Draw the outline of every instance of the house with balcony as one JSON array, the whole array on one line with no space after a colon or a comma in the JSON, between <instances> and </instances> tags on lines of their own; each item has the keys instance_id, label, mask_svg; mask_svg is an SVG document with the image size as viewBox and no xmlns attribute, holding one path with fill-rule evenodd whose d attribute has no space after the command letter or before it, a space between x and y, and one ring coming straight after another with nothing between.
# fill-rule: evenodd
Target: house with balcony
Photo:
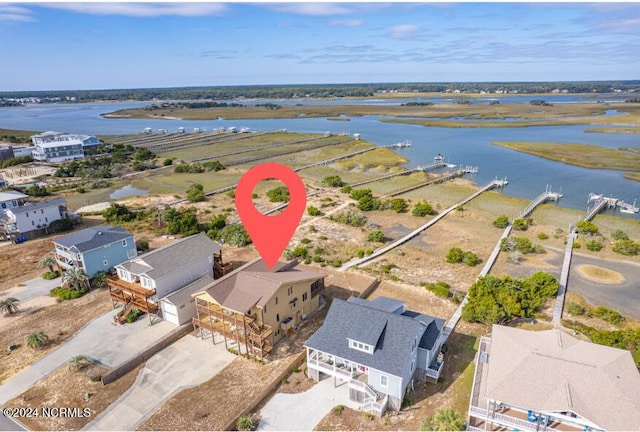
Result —
<instances>
[{"instance_id":1,"label":"house with balcony","mask_svg":"<svg viewBox=\"0 0 640 432\"><path fill-rule=\"evenodd\" d=\"M497 325L493 325L491 337L482 337L476 359L476 366L469 410L468 430L573 431L640 430L640 374L629 351L582 341L558 329L539 331L531 331Z\"/></svg>"},{"instance_id":2,"label":"house with balcony","mask_svg":"<svg viewBox=\"0 0 640 432\"><path fill-rule=\"evenodd\" d=\"M134 235L128 232L121 227L113 227L104 225L83 229L53 241L55 259L61 269L79 268L84 269L90 278L94 277L100 271L108 272L113 267L137 256L137 252Z\"/></svg>"},{"instance_id":3,"label":"house with balcony","mask_svg":"<svg viewBox=\"0 0 640 432\"><path fill-rule=\"evenodd\" d=\"M31 137L33 145L32 156L35 161L56 163L84 158L84 147L88 145L97 145L101 142L95 137L83 135L70 134L52 131L48 131L41 134L35 135Z\"/></svg>"},{"instance_id":4,"label":"house with balcony","mask_svg":"<svg viewBox=\"0 0 640 432\"><path fill-rule=\"evenodd\" d=\"M142 312L161 316L160 305L161 299L183 288L204 276L216 277L220 275L218 268L226 268L222 263L221 246L203 234L199 233L179 240L171 244L136 257L115 266L115 275L108 278L107 282L113 307L119 303L125 305L118 315L118 320L127 315L130 310L135 308Z\"/></svg>"},{"instance_id":5,"label":"house with balcony","mask_svg":"<svg viewBox=\"0 0 640 432\"><path fill-rule=\"evenodd\" d=\"M14 190L7 190L5 191L0 191L0 215L4 214L6 209L14 207L18 207L24 203L30 196ZM0 181L2 181L1 177Z\"/></svg>"},{"instance_id":6,"label":"house with balcony","mask_svg":"<svg viewBox=\"0 0 640 432\"><path fill-rule=\"evenodd\" d=\"M271 352L274 345L288 334L293 333L311 313L320 306L320 295L323 291L325 275L310 270L297 267L297 259L287 263L278 262L272 271L269 269L260 257L248 263L208 285L199 292L192 294L196 302L196 316L192 322L202 338L211 337L213 343L224 342L227 347L234 349L240 354L263 358Z\"/></svg>"},{"instance_id":7,"label":"house with balcony","mask_svg":"<svg viewBox=\"0 0 640 432\"><path fill-rule=\"evenodd\" d=\"M67 218L75 219L76 215L70 212L66 208L66 200L60 198L32 203L27 203L14 207L6 208L0 216L0 235L7 239L15 240L17 238L23 238L27 239L47 234L49 226L52 222Z\"/></svg>"},{"instance_id":8,"label":"house with balcony","mask_svg":"<svg viewBox=\"0 0 640 432\"><path fill-rule=\"evenodd\" d=\"M407 310L404 302L386 297L379 297L372 301L351 296L347 301L334 299L322 326L306 343L308 376L318 382L324 377L333 377L334 382L343 381L348 383L350 399L361 404L361 410L380 416L388 409L399 410L406 392L416 381L437 380L442 372L444 357L441 351L443 340L442 330L445 320Z\"/></svg>"}]
</instances>

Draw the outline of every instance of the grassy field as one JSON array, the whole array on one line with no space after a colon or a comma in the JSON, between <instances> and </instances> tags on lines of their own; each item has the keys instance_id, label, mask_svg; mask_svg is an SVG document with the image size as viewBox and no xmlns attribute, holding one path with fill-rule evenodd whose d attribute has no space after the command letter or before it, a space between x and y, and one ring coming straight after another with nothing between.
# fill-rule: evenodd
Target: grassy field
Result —
<instances>
[{"instance_id":1,"label":"grassy field","mask_svg":"<svg viewBox=\"0 0 640 432\"><path fill-rule=\"evenodd\" d=\"M462 104L452 103L426 106L378 105L282 105L280 109L274 110L265 107L253 106L196 109L181 109L175 108L154 110L134 109L121 110L108 114L136 118L160 118L175 117L194 120L215 119L219 117L226 119L266 119L312 117L322 117L346 119L353 116L380 115L399 117L437 118L444 119L459 117L470 119L487 119L491 120L522 119L522 121L506 122L466 122L462 123L454 121L443 122L438 120L419 120L419 122L436 122L438 126L463 127L497 127L494 125L506 125L501 127L518 127L531 124L527 121L539 120L544 124L603 124L636 126L640 124L640 107L622 103L603 104L589 103L566 104L551 106L536 106L526 103L517 103L500 105L478 104ZM606 110L614 109L628 114L614 116L602 116ZM415 123L415 120L395 119L391 121Z\"/></svg>"},{"instance_id":2,"label":"grassy field","mask_svg":"<svg viewBox=\"0 0 640 432\"><path fill-rule=\"evenodd\" d=\"M634 171L640 170L640 155L631 154L628 152L596 146L580 144L564 144L548 142L493 142L493 144L508 148L514 150L546 158L552 160L588 168Z\"/></svg>"},{"instance_id":3,"label":"grassy field","mask_svg":"<svg viewBox=\"0 0 640 432\"><path fill-rule=\"evenodd\" d=\"M594 133L640 133L640 128L607 128L604 127L600 128L592 128L585 130L585 132Z\"/></svg>"}]
</instances>

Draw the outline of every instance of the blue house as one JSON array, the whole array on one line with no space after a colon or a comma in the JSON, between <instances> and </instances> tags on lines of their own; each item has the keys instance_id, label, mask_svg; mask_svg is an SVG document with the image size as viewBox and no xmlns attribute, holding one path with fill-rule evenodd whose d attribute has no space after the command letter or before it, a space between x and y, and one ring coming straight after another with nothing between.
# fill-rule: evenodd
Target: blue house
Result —
<instances>
[{"instance_id":1,"label":"blue house","mask_svg":"<svg viewBox=\"0 0 640 432\"><path fill-rule=\"evenodd\" d=\"M55 253L56 260L62 269L68 269L72 267L78 267L84 269L90 278L100 271L108 271L113 267L137 256L137 252L134 235L121 228L102 225L81 230L54 241Z\"/></svg>"}]
</instances>

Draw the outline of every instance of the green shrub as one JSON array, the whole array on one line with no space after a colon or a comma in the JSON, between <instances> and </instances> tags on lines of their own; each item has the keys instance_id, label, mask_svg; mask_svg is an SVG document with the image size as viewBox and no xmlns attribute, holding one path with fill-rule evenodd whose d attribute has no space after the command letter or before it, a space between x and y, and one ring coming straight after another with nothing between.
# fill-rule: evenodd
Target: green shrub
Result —
<instances>
[{"instance_id":1,"label":"green shrub","mask_svg":"<svg viewBox=\"0 0 640 432\"><path fill-rule=\"evenodd\" d=\"M403 213L407 211L408 207L408 205L405 199L400 198L396 198L387 202L388 206L392 209L397 213Z\"/></svg>"},{"instance_id":2,"label":"green shrub","mask_svg":"<svg viewBox=\"0 0 640 432\"><path fill-rule=\"evenodd\" d=\"M369 198L369 199L373 199L373 195L371 189L353 189L350 193L350 198L354 199L354 200L358 201Z\"/></svg>"},{"instance_id":3,"label":"green shrub","mask_svg":"<svg viewBox=\"0 0 640 432\"><path fill-rule=\"evenodd\" d=\"M516 230L522 231L526 231L528 229L530 222L530 220L526 218L518 218L513 221L513 228Z\"/></svg>"},{"instance_id":4,"label":"green shrub","mask_svg":"<svg viewBox=\"0 0 640 432\"><path fill-rule=\"evenodd\" d=\"M334 258L328 263L332 266L338 268L336 267L341 267L343 263L342 262L340 259L336 258Z\"/></svg>"},{"instance_id":5,"label":"green shrub","mask_svg":"<svg viewBox=\"0 0 640 432\"><path fill-rule=\"evenodd\" d=\"M187 200L192 203L204 201L205 199L204 187L200 184L195 183L191 184L187 190Z\"/></svg>"},{"instance_id":6,"label":"green shrub","mask_svg":"<svg viewBox=\"0 0 640 432\"><path fill-rule=\"evenodd\" d=\"M81 194L86 192L86 189L82 186L77 186L75 189L75 190L77 193L81 193Z\"/></svg>"},{"instance_id":7,"label":"green shrub","mask_svg":"<svg viewBox=\"0 0 640 432\"><path fill-rule=\"evenodd\" d=\"M83 286L80 290L70 289L71 288L56 287L50 291L50 296L58 298L62 300L70 300L78 298L82 296L87 292L87 288Z\"/></svg>"},{"instance_id":8,"label":"green shrub","mask_svg":"<svg viewBox=\"0 0 640 432\"><path fill-rule=\"evenodd\" d=\"M249 414L239 417L236 423L236 428L240 431L249 431L253 429L254 428L254 424L252 416Z\"/></svg>"},{"instance_id":9,"label":"green shrub","mask_svg":"<svg viewBox=\"0 0 640 432\"><path fill-rule=\"evenodd\" d=\"M384 234L382 231L378 230L373 230L375 231L371 231L368 235L367 240L371 242L377 242L381 243L384 242L385 238Z\"/></svg>"},{"instance_id":10,"label":"green shrub","mask_svg":"<svg viewBox=\"0 0 640 432\"><path fill-rule=\"evenodd\" d=\"M139 253L143 253L149 251L150 248L148 239L142 238L139 239L135 241L136 249Z\"/></svg>"},{"instance_id":11,"label":"green shrub","mask_svg":"<svg viewBox=\"0 0 640 432\"><path fill-rule=\"evenodd\" d=\"M542 232L541 232L536 236L541 240L545 240L549 238L549 237L546 233Z\"/></svg>"},{"instance_id":12,"label":"green shrub","mask_svg":"<svg viewBox=\"0 0 640 432\"><path fill-rule=\"evenodd\" d=\"M301 243L304 244L308 244L312 242L313 241L309 239L305 237L306 238L301 239Z\"/></svg>"},{"instance_id":13,"label":"green shrub","mask_svg":"<svg viewBox=\"0 0 640 432\"><path fill-rule=\"evenodd\" d=\"M618 229L614 231L613 231L611 235L612 239L617 240L629 240L629 238L627 234L623 231Z\"/></svg>"},{"instance_id":14,"label":"green shrub","mask_svg":"<svg viewBox=\"0 0 640 432\"><path fill-rule=\"evenodd\" d=\"M108 276L106 272L104 271L98 271L90 281L90 286L93 288L103 288L107 286L107 282Z\"/></svg>"},{"instance_id":15,"label":"green shrub","mask_svg":"<svg viewBox=\"0 0 640 432\"><path fill-rule=\"evenodd\" d=\"M308 215L313 216L321 216L322 214L320 210L316 207L312 206L307 207L307 211Z\"/></svg>"},{"instance_id":16,"label":"green shrub","mask_svg":"<svg viewBox=\"0 0 640 432\"><path fill-rule=\"evenodd\" d=\"M618 325L624 321L624 317L617 311L613 309L609 308L605 306L598 306L593 311L593 315L602 319L603 320L615 325Z\"/></svg>"},{"instance_id":17,"label":"green shrub","mask_svg":"<svg viewBox=\"0 0 640 432\"><path fill-rule=\"evenodd\" d=\"M335 175L331 176L324 177L321 184L331 187L341 187L345 186L345 184L342 180L340 176Z\"/></svg>"},{"instance_id":18,"label":"green shrub","mask_svg":"<svg viewBox=\"0 0 640 432\"><path fill-rule=\"evenodd\" d=\"M324 262L324 258L322 258L322 256L316 254L312 257L312 261L317 263Z\"/></svg>"},{"instance_id":19,"label":"green shrub","mask_svg":"<svg viewBox=\"0 0 640 432\"><path fill-rule=\"evenodd\" d=\"M567 305L567 311L572 315L576 316L580 316L584 315L586 311L584 307L583 307L577 303L573 302L569 302Z\"/></svg>"},{"instance_id":20,"label":"green shrub","mask_svg":"<svg viewBox=\"0 0 640 432\"><path fill-rule=\"evenodd\" d=\"M125 319L127 323L131 323L135 322L138 318L140 314L138 310L134 308L134 309L127 314L125 318Z\"/></svg>"},{"instance_id":21,"label":"green shrub","mask_svg":"<svg viewBox=\"0 0 640 432\"><path fill-rule=\"evenodd\" d=\"M365 225L367 221L366 217L361 214L357 212L352 210L347 211L338 213L334 215L329 216L329 219L336 222L356 227L361 227Z\"/></svg>"},{"instance_id":22,"label":"green shrub","mask_svg":"<svg viewBox=\"0 0 640 432\"><path fill-rule=\"evenodd\" d=\"M60 276L60 274L56 271L52 271L54 272L46 272L42 274L42 278L46 280L52 280Z\"/></svg>"},{"instance_id":23,"label":"green shrub","mask_svg":"<svg viewBox=\"0 0 640 432\"><path fill-rule=\"evenodd\" d=\"M447 298L451 297L451 292L448 284L443 281L435 283L421 283L425 288L433 293L438 297Z\"/></svg>"},{"instance_id":24,"label":"green shrub","mask_svg":"<svg viewBox=\"0 0 640 432\"><path fill-rule=\"evenodd\" d=\"M359 258L363 258L365 254L365 250L363 249L359 249L357 252L357 257Z\"/></svg>"},{"instance_id":25,"label":"green shrub","mask_svg":"<svg viewBox=\"0 0 640 432\"><path fill-rule=\"evenodd\" d=\"M270 202L289 202L290 196L289 189L285 186L279 186L266 192Z\"/></svg>"},{"instance_id":26,"label":"green shrub","mask_svg":"<svg viewBox=\"0 0 640 432\"><path fill-rule=\"evenodd\" d=\"M418 217L423 217L429 215L435 215L436 213L437 212L433 209L432 205L427 202L420 202L416 203L412 211L412 215Z\"/></svg>"},{"instance_id":27,"label":"green shrub","mask_svg":"<svg viewBox=\"0 0 640 432\"><path fill-rule=\"evenodd\" d=\"M231 190L227 192L227 196L231 198L235 198L235 190Z\"/></svg>"},{"instance_id":28,"label":"green shrub","mask_svg":"<svg viewBox=\"0 0 640 432\"><path fill-rule=\"evenodd\" d=\"M463 253L463 257L462 262L467 265L470 266L475 266L478 262L478 260L477 255L470 251L466 251Z\"/></svg>"},{"instance_id":29,"label":"green shrub","mask_svg":"<svg viewBox=\"0 0 640 432\"><path fill-rule=\"evenodd\" d=\"M340 191L343 193L347 194L351 193L352 189L352 187L348 185L347 185L343 187L342 187Z\"/></svg>"},{"instance_id":30,"label":"green shrub","mask_svg":"<svg viewBox=\"0 0 640 432\"><path fill-rule=\"evenodd\" d=\"M493 225L497 228L503 229L507 227L509 223L509 218L505 215L500 215L493 221Z\"/></svg>"},{"instance_id":31,"label":"green shrub","mask_svg":"<svg viewBox=\"0 0 640 432\"><path fill-rule=\"evenodd\" d=\"M306 247L296 247L291 253L293 257L298 258L306 258L308 255L308 251Z\"/></svg>"},{"instance_id":32,"label":"green shrub","mask_svg":"<svg viewBox=\"0 0 640 432\"><path fill-rule=\"evenodd\" d=\"M508 252L516 251L520 252L524 254L531 253L535 252L535 247L528 238L522 237L508 237L503 239L502 239L500 247L501 251Z\"/></svg>"},{"instance_id":33,"label":"green shrub","mask_svg":"<svg viewBox=\"0 0 640 432\"><path fill-rule=\"evenodd\" d=\"M340 415L344 411L345 407L344 405L338 405L332 409L332 412L337 415Z\"/></svg>"},{"instance_id":34,"label":"green shrub","mask_svg":"<svg viewBox=\"0 0 640 432\"><path fill-rule=\"evenodd\" d=\"M595 252L599 251L603 248L603 244L599 241L594 239L589 241L586 244L586 248L590 251L595 251Z\"/></svg>"},{"instance_id":35,"label":"green shrub","mask_svg":"<svg viewBox=\"0 0 640 432\"><path fill-rule=\"evenodd\" d=\"M373 249L367 249L365 252L367 256L372 255L374 253Z\"/></svg>"},{"instance_id":36,"label":"green shrub","mask_svg":"<svg viewBox=\"0 0 640 432\"><path fill-rule=\"evenodd\" d=\"M459 248L455 247L450 249L446 257L446 262L449 263L460 263L463 261L464 257L464 252Z\"/></svg>"},{"instance_id":37,"label":"green shrub","mask_svg":"<svg viewBox=\"0 0 640 432\"><path fill-rule=\"evenodd\" d=\"M163 162L163 166L171 166L173 163L173 159L169 158L165 158Z\"/></svg>"},{"instance_id":38,"label":"green shrub","mask_svg":"<svg viewBox=\"0 0 640 432\"><path fill-rule=\"evenodd\" d=\"M615 252L627 256L634 256L638 254L638 250L640 246L638 243L632 240L620 240L616 241L612 249Z\"/></svg>"},{"instance_id":39,"label":"green shrub","mask_svg":"<svg viewBox=\"0 0 640 432\"><path fill-rule=\"evenodd\" d=\"M232 225L226 226L220 231L219 235L219 239L223 240L225 243L230 244L241 247L246 245L251 244L251 239L243 226L238 224L239 225Z\"/></svg>"},{"instance_id":40,"label":"green shrub","mask_svg":"<svg viewBox=\"0 0 640 432\"><path fill-rule=\"evenodd\" d=\"M599 232L599 228L594 223L586 221L580 221L576 223L577 232L585 234L592 234L590 235L596 234Z\"/></svg>"}]
</instances>

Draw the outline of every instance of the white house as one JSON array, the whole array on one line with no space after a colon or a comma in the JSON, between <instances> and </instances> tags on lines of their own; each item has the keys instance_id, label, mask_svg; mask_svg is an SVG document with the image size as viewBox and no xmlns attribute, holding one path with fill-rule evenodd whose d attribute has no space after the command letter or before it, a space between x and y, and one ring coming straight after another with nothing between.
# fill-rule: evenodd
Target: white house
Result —
<instances>
[{"instance_id":1,"label":"white house","mask_svg":"<svg viewBox=\"0 0 640 432\"><path fill-rule=\"evenodd\" d=\"M36 203L27 203L21 206L8 208L4 210L4 214L0 217L0 230L5 238L9 238L24 237L29 238L34 237L42 233L46 233L49 226L52 222L66 217L68 213L65 207L66 203L65 199L55 199L47 201L43 201Z\"/></svg>"},{"instance_id":2,"label":"white house","mask_svg":"<svg viewBox=\"0 0 640 432\"><path fill-rule=\"evenodd\" d=\"M444 319L431 317L407 310L403 302L385 297L379 297L372 301L352 297L346 301L334 299L321 328L306 342L308 376L318 382L324 375L348 382L350 399L359 402L363 411L381 415L388 408L399 410L406 391L416 380L425 381L428 377L437 380L441 373L444 361L441 353Z\"/></svg>"},{"instance_id":3,"label":"white house","mask_svg":"<svg viewBox=\"0 0 640 432\"><path fill-rule=\"evenodd\" d=\"M6 209L14 207L18 207L24 200L28 199L28 195L22 193L14 190L9 190L5 191L0 191L0 216L4 213Z\"/></svg>"},{"instance_id":4,"label":"white house","mask_svg":"<svg viewBox=\"0 0 640 432\"><path fill-rule=\"evenodd\" d=\"M201 233L195 235L181 239L169 245L139 256L115 266L117 276L108 278L108 284L112 301L116 303L124 303L127 307L131 306L147 313L157 313L160 308L160 300L174 292L205 276L214 277L214 259L220 259L221 246Z\"/></svg>"},{"instance_id":5,"label":"white house","mask_svg":"<svg viewBox=\"0 0 640 432\"><path fill-rule=\"evenodd\" d=\"M64 133L53 131L48 131L41 134L30 137L34 146L32 153L34 160L50 162L60 162L84 158L84 148L100 145L100 140L94 136Z\"/></svg>"},{"instance_id":6,"label":"white house","mask_svg":"<svg viewBox=\"0 0 640 432\"><path fill-rule=\"evenodd\" d=\"M196 314L196 300L192 295L204 289L210 284L214 282L214 278L207 274L184 287L164 297L160 301L160 305L163 319L177 325L182 325L192 321Z\"/></svg>"},{"instance_id":7,"label":"white house","mask_svg":"<svg viewBox=\"0 0 640 432\"><path fill-rule=\"evenodd\" d=\"M497 325L493 325L491 338L482 337L477 355L473 386L470 399L468 429L474 431L514 430L527 431L560 430L569 431L640 430L640 375L630 351L582 341L558 329L531 331Z\"/></svg>"},{"instance_id":8,"label":"white house","mask_svg":"<svg viewBox=\"0 0 640 432\"><path fill-rule=\"evenodd\" d=\"M32 146L13 146L13 154L17 159L17 157L32 156L32 152L35 148Z\"/></svg>"}]
</instances>

